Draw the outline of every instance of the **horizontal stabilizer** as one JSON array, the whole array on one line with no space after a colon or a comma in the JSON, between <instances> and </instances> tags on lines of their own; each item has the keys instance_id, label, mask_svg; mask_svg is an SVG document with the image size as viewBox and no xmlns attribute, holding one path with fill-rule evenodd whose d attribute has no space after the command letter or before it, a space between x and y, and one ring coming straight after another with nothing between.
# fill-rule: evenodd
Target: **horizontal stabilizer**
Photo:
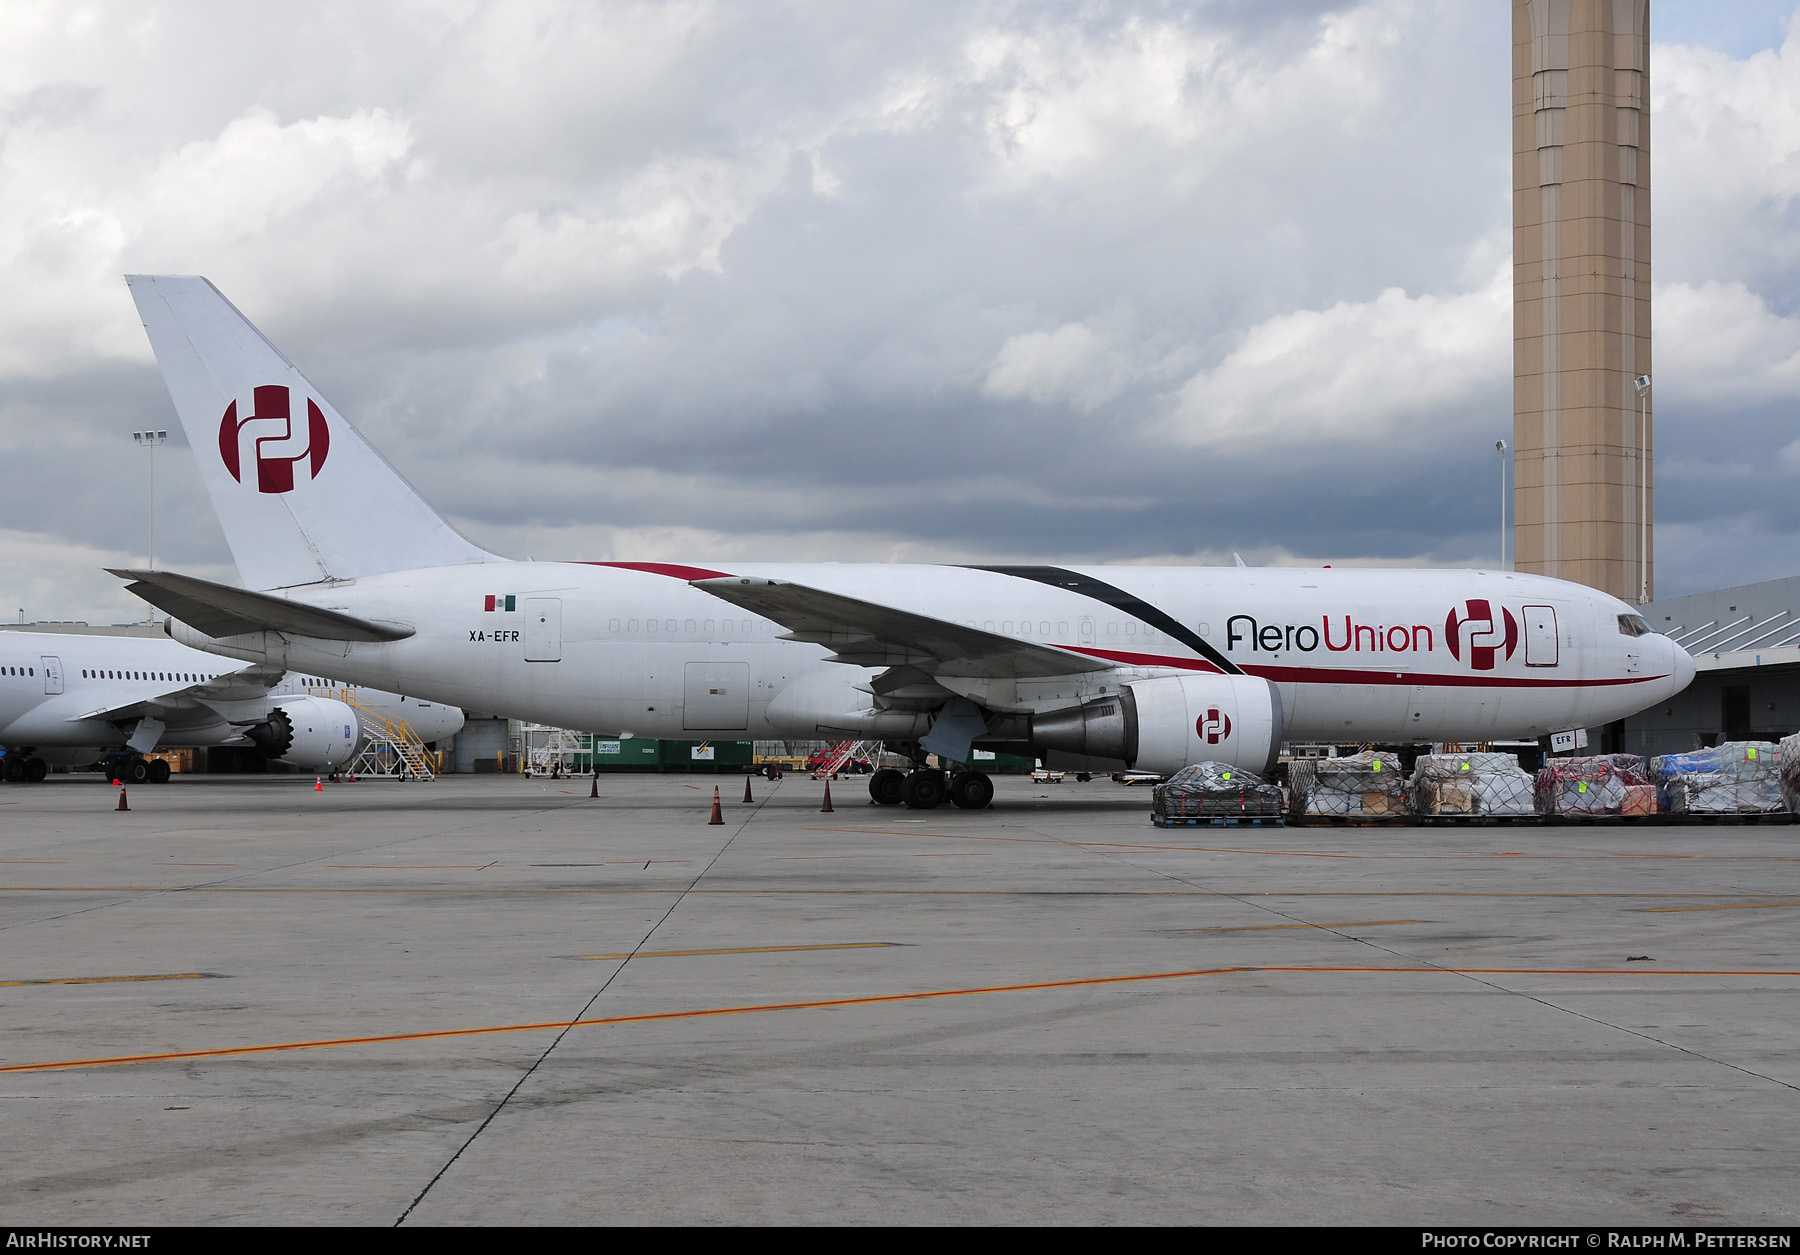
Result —
<instances>
[{"instance_id":1,"label":"horizontal stabilizer","mask_svg":"<svg viewBox=\"0 0 1800 1255\"><path fill-rule=\"evenodd\" d=\"M873 667L911 665L930 673L992 678L1037 678L1109 670L1111 662L791 582L761 578L728 576L690 581L694 586L788 628L787 638L833 647L837 660Z\"/></svg>"},{"instance_id":2,"label":"horizontal stabilizer","mask_svg":"<svg viewBox=\"0 0 1800 1255\"><path fill-rule=\"evenodd\" d=\"M111 574L133 581L126 589L198 631L216 638L271 631L326 640L375 642L400 640L414 635L414 629L398 624L378 623L288 600L282 597L239 589L169 572L108 569Z\"/></svg>"}]
</instances>

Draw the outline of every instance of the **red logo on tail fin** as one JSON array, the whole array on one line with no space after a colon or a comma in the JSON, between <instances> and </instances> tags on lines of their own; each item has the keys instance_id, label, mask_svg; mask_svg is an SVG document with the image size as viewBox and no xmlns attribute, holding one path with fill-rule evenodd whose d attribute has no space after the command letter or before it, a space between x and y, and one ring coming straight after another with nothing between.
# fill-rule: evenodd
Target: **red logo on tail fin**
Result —
<instances>
[{"instance_id":1,"label":"red logo on tail fin","mask_svg":"<svg viewBox=\"0 0 1800 1255\"><path fill-rule=\"evenodd\" d=\"M243 429L256 422L263 425L252 429L257 488L262 493L280 494L294 490L296 464L307 463L307 479L316 478L326 459L330 442L329 426L318 404L310 396L306 401L305 444L293 452L297 437L291 412L290 389L283 385L256 386L253 393L253 413L240 420L235 399L226 409L219 430L219 448L223 463L234 479L243 483L241 448L243 443Z\"/></svg>"}]
</instances>

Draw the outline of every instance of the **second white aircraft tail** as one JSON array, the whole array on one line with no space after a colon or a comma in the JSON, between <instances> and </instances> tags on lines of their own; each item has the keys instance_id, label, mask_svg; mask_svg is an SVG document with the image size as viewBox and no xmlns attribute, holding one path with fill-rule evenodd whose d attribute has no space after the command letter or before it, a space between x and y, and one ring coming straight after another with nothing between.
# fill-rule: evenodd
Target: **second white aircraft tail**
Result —
<instances>
[{"instance_id":1,"label":"second white aircraft tail","mask_svg":"<svg viewBox=\"0 0 1800 1255\"><path fill-rule=\"evenodd\" d=\"M493 557L465 539L344 419L306 378L207 279L198 276L127 276L127 281L241 576L249 589L264 590L401 570L487 561Z\"/></svg>"}]
</instances>

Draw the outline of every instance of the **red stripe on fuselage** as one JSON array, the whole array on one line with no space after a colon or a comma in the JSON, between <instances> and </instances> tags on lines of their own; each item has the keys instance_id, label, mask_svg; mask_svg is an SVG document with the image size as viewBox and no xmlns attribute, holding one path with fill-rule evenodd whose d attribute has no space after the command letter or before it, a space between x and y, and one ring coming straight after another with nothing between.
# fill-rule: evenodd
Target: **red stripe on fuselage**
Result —
<instances>
[{"instance_id":1,"label":"red stripe on fuselage","mask_svg":"<svg viewBox=\"0 0 1800 1255\"><path fill-rule=\"evenodd\" d=\"M602 561L585 564L632 570L689 581L719 578L729 578L729 573L679 564L648 562L624 562Z\"/></svg>"},{"instance_id":2,"label":"red stripe on fuselage","mask_svg":"<svg viewBox=\"0 0 1800 1255\"><path fill-rule=\"evenodd\" d=\"M1474 688L1557 688L1614 686L1647 683L1667 678L1664 674L1591 680L1556 678L1399 672L1391 670L1348 669L1239 664L1246 673L1277 682L1302 683L1351 683L1379 685ZM1218 669L1206 660L1064 645L1059 648L1132 666L1159 667L1218 673Z\"/></svg>"}]
</instances>

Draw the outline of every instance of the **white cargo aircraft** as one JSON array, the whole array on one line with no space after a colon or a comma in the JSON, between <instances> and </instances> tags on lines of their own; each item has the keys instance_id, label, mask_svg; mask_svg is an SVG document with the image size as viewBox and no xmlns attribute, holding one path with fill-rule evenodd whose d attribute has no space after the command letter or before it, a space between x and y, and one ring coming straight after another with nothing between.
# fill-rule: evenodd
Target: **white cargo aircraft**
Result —
<instances>
[{"instance_id":1,"label":"white cargo aircraft","mask_svg":"<svg viewBox=\"0 0 1800 1255\"><path fill-rule=\"evenodd\" d=\"M240 746L313 772L335 771L351 759L366 734L356 707L326 694L349 686L333 686L325 676L290 674L269 666L232 664L166 638L0 631L0 775L10 782L41 782L52 765L85 765L118 751L120 777L132 783L162 783L170 777L168 762L141 757L159 749ZM464 722L461 709L366 689L352 690L357 703L390 720L402 719L427 743L456 734Z\"/></svg>"},{"instance_id":2,"label":"white cargo aircraft","mask_svg":"<svg viewBox=\"0 0 1800 1255\"><path fill-rule=\"evenodd\" d=\"M1167 772L1206 758L1266 771L1283 741L1412 742L1524 738L1616 720L1682 690L1694 674L1693 660L1622 601L1579 585L1523 574L1484 571L511 561L486 552L459 535L207 280L143 275L127 279L246 587L241 590L164 572L120 571L136 593L176 618L175 636L205 650L279 667L306 668L567 728L662 737L878 738L914 761L913 773L876 772L870 793L883 804L985 806L993 785L981 772L927 770L925 755L966 766L975 745Z\"/></svg>"}]
</instances>

